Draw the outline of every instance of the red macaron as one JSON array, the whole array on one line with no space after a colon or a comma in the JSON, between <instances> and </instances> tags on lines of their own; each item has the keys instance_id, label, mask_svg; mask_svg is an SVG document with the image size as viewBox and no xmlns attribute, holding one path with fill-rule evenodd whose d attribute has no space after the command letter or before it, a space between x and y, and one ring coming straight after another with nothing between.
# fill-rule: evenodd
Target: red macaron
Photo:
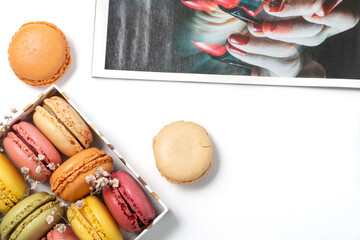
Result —
<instances>
[{"instance_id":1,"label":"red macaron","mask_svg":"<svg viewBox=\"0 0 360 240\"><path fill-rule=\"evenodd\" d=\"M3 142L5 150L11 159L20 169L24 167L28 169L29 176L34 180L43 181L51 175L51 169L53 169L59 164L61 164L61 156L48 139L33 125L27 122L21 122L12 126L12 131L9 132ZM43 158L39 158L39 156L43 156Z\"/></svg>"},{"instance_id":2,"label":"red macaron","mask_svg":"<svg viewBox=\"0 0 360 240\"><path fill-rule=\"evenodd\" d=\"M155 217L155 210L149 199L141 187L132 176L128 173L124 171L119 171L112 174L112 178L119 181L118 187L110 187L103 189L102 194L105 202L110 212L119 225L127 232L141 231L142 227L148 226Z\"/></svg>"}]
</instances>

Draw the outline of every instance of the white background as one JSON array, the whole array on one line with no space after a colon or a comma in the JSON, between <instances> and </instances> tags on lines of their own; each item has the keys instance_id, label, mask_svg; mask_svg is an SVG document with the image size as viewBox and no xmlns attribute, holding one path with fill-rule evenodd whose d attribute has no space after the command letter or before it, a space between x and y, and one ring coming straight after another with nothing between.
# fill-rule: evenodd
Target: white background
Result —
<instances>
[{"instance_id":1,"label":"white background","mask_svg":"<svg viewBox=\"0 0 360 240\"><path fill-rule=\"evenodd\" d=\"M7 48L12 36L22 24L31 21L49 21L61 28L67 37L71 48L72 64L68 71L57 83L94 123L167 205L171 210L143 239L168 239L201 239L284 240L293 239L356 240L360 238L360 90L343 89L257 86L168 82L100 79L91 78L91 63L95 0L64 0L60 1L38 0L12 0L3 2L0 11L0 84L0 116L8 114L11 107L23 108L40 94L45 88L28 86L16 78L7 62ZM164 125L176 120L188 120L203 125L208 131L212 139L214 150L214 161L212 169L198 182L188 185L176 185L169 183L161 177L156 168L152 150L152 139Z\"/></svg>"}]
</instances>

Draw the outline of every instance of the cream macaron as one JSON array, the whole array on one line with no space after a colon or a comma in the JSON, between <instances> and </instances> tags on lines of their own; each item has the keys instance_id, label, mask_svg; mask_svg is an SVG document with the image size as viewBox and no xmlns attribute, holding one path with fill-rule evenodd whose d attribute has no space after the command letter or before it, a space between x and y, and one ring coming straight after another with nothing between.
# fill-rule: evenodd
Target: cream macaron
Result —
<instances>
[{"instance_id":1,"label":"cream macaron","mask_svg":"<svg viewBox=\"0 0 360 240\"><path fill-rule=\"evenodd\" d=\"M89 147L93 140L93 136L90 129L86 123L76 111L71 107L69 103L62 98L57 96L53 96L44 100L43 106L36 106L33 118L35 124L40 130L53 144L60 152L69 157L70 157L83 150Z\"/></svg>"},{"instance_id":2,"label":"cream macaron","mask_svg":"<svg viewBox=\"0 0 360 240\"><path fill-rule=\"evenodd\" d=\"M213 157L211 140L205 128L193 122L177 121L166 126L153 138L153 149L157 168L162 176L171 183L182 184L194 182L203 177L205 173L209 170L212 164Z\"/></svg>"}]
</instances>

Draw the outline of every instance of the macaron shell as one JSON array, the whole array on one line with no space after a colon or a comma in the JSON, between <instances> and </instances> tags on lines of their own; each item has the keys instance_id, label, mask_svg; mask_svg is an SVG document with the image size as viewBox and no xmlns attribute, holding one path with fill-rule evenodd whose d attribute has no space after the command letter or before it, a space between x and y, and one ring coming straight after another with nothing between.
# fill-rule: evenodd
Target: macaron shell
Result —
<instances>
[{"instance_id":1,"label":"macaron shell","mask_svg":"<svg viewBox=\"0 0 360 240\"><path fill-rule=\"evenodd\" d=\"M32 211L49 202L55 201L56 197L45 192L38 192L27 197L18 203L7 213L3 219L0 224L0 228L1 236L3 240L7 240L10 236L11 233L15 227L29 215Z\"/></svg>"},{"instance_id":2,"label":"macaron shell","mask_svg":"<svg viewBox=\"0 0 360 240\"><path fill-rule=\"evenodd\" d=\"M88 148L93 141L93 137L91 131L88 126L78 113L62 98L57 96L54 96L44 100L45 104L49 106L54 112L61 122L65 124L68 129L72 132L81 143L83 147Z\"/></svg>"},{"instance_id":3,"label":"macaron shell","mask_svg":"<svg viewBox=\"0 0 360 240\"><path fill-rule=\"evenodd\" d=\"M59 196L62 199L66 201L71 202L79 199L85 196L90 193L90 185L86 183L86 176L90 175L91 174L95 174L96 170L96 168L101 167L106 171L110 173L113 171L113 164L114 163L110 162L109 163L105 163L100 165L94 165L97 167L89 166L90 170L91 169L90 171L86 171L75 177L74 175L74 180L70 181L66 186Z\"/></svg>"},{"instance_id":4,"label":"macaron shell","mask_svg":"<svg viewBox=\"0 0 360 240\"><path fill-rule=\"evenodd\" d=\"M42 86L49 85L57 81L65 72L71 63L70 50L68 43L65 36L62 31L53 24L45 22L31 22L23 25L21 27L15 34L12 39L8 49L9 59L9 63L17 77L28 84L36 86Z\"/></svg>"},{"instance_id":5,"label":"macaron shell","mask_svg":"<svg viewBox=\"0 0 360 240\"><path fill-rule=\"evenodd\" d=\"M103 239L116 240L122 240L123 238L119 228L115 221L106 207L97 197L93 196L87 196L84 201L84 205L82 209L79 210L85 213L90 222L93 227L101 229L105 236L99 236Z\"/></svg>"},{"instance_id":6,"label":"macaron shell","mask_svg":"<svg viewBox=\"0 0 360 240\"><path fill-rule=\"evenodd\" d=\"M78 143L76 139L71 135L65 127L56 120L56 118L49 114L46 110L39 106L37 106L33 115L33 120L35 124L40 130L54 145L60 152L69 157L70 157L83 150L82 146Z\"/></svg>"},{"instance_id":7,"label":"macaron shell","mask_svg":"<svg viewBox=\"0 0 360 240\"><path fill-rule=\"evenodd\" d=\"M199 180L211 167L213 158L211 140L205 128L193 122L178 121L170 124L164 127L153 140L153 149L157 168L162 176L170 182L179 184L190 183Z\"/></svg>"},{"instance_id":8,"label":"macaron shell","mask_svg":"<svg viewBox=\"0 0 360 240\"><path fill-rule=\"evenodd\" d=\"M62 219L61 216L63 213L63 209L59 207L59 202L49 202L44 205L35 211L30 215L22 222L20 224L16 229L11 236L9 240L30 240L39 239L51 229ZM58 213L53 215L54 219L50 224L46 221L47 217L52 214L54 207Z\"/></svg>"},{"instance_id":9,"label":"macaron shell","mask_svg":"<svg viewBox=\"0 0 360 240\"><path fill-rule=\"evenodd\" d=\"M130 232L139 231L141 230L139 225L137 222L137 218L135 214L131 212L128 206L125 201L122 197L120 193L117 189L105 188L102 192L103 197L107 207L116 221L125 231Z\"/></svg>"},{"instance_id":10,"label":"macaron shell","mask_svg":"<svg viewBox=\"0 0 360 240\"><path fill-rule=\"evenodd\" d=\"M18 124L13 125L13 129L21 135L29 144L35 148L38 153L43 155L46 157L45 160L48 163L61 164L61 156L52 144L36 127L31 124L23 121Z\"/></svg>"},{"instance_id":11,"label":"macaron shell","mask_svg":"<svg viewBox=\"0 0 360 240\"><path fill-rule=\"evenodd\" d=\"M90 191L90 185L86 182L86 176L94 173L98 167L103 167L104 170L110 173L113 171L113 162L112 158L103 151L96 148L90 148L80 152L67 160L56 170L55 170L50 179L51 191L61 198L66 201L73 201L77 200L91 192Z\"/></svg>"},{"instance_id":12,"label":"macaron shell","mask_svg":"<svg viewBox=\"0 0 360 240\"><path fill-rule=\"evenodd\" d=\"M119 171L112 174L112 178L115 178L119 180L119 187L115 189L109 188L104 189L102 193L103 193L104 200L108 208L119 225L127 231L130 232L136 231L140 231L138 224L134 215L128 208L129 205L135 213L138 218L147 226L155 217L155 210L153 206L145 193L141 187L132 176L128 173L124 171ZM125 203L124 198L126 201Z\"/></svg>"},{"instance_id":13,"label":"macaron shell","mask_svg":"<svg viewBox=\"0 0 360 240\"><path fill-rule=\"evenodd\" d=\"M155 211L153 206L145 193L141 187L130 174L124 171L119 171L111 175L113 178L117 178L119 180L119 184L118 191L123 195L125 199L131 207L137 214L141 221L147 224L155 218Z\"/></svg>"},{"instance_id":14,"label":"macaron shell","mask_svg":"<svg viewBox=\"0 0 360 240\"><path fill-rule=\"evenodd\" d=\"M72 228L78 237L82 240L86 240L90 239L97 240L102 240L98 235L91 225L80 212L76 207L75 207L73 203L70 209L69 207L67 211L67 216L68 220L70 223Z\"/></svg>"},{"instance_id":15,"label":"macaron shell","mask_svg":"<svg viewBox=\"0 0 360 240\"><path fill-rule=\"evenodd\" d=\"M47 235L47 240L78 240L78 238L75 234L70 227L67 226L65 232L62 234L57 231L54 229L50 231ZM63 236L64 234L65 238Z\"/></svg>"},{"instance_id":16,"label":"macaron shell","mask_svg":"<svg viewBox=\"0 0 360 240\"><path fill-rule=\"evenodd\" d=\"M7 157L0 153L0 192L1 192L14 203L17 203L24 195L27 191L28 187L23 177L20 173ZM11 209L2 202L4 201L0 201L0 212L6 213Z\"/></svg>"},{"instance_id":17,"label":"macaron shell","mask_svg":"<svg viewBox=\"0 0 360 240\"><path fill-rule=\"evenodd\" d=\"M32 179L40 181L43 181L48 178L51 174L42 163L39 164L45 173L41 175L40 173L36 173L35 169L39 165L34 161L30 161L29 159L30 157L35 158L37 157L13 132L9 132L3 142L5 150L9 156L12 161L21 169L22 167L26 167L30 169L29 175Z\"/></svg>"}]
</instances>

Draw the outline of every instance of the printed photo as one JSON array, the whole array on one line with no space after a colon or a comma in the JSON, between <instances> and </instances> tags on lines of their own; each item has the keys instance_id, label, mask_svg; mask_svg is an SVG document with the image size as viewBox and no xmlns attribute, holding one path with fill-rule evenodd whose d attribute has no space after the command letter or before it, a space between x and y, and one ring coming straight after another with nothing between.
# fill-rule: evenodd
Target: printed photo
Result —
<instances>
[{"instance_id":1,"label":"printed photo","mask_svg":"<svg viewBox=\"0 0 360 240\"><path fill-rule=\"evenodd\" d=\"M242 76L304 78L360 79L360 29L359 22L360 2L355 0L198 0L109 0L107 5L106 40L103 66L105 70L140 72L200 74L205 77L209 75L224 76Z\"/></svg>"}]
</instances>

